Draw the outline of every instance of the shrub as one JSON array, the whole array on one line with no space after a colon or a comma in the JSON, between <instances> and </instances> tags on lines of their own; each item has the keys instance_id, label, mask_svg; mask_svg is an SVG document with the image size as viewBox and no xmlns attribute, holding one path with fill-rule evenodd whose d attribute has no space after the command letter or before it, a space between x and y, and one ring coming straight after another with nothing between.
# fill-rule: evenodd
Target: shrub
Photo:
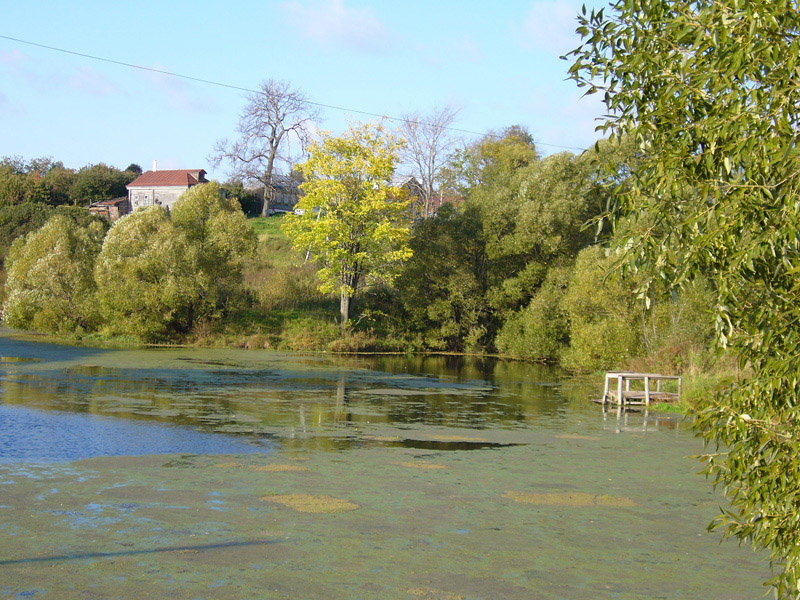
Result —
<instances>
[{"instance_id":1,"label":"shrub","mask_svg":"<svg viewBox=\"0 0 800 600\"><path fill-rule=\"evenodd\" d=\"M553 268L549 272L541 288L526 307L512 314L504 324L497 336L496 343L499 352L517 358L540 361L557 361L569 338L569 328L566 314L562 306L562 301L570 276L570 268Z\"/></svg>"},{"instance_id":2,"label":"shrub","mask_svg":"<svg viewBox=\"0 0 800 600\"><path fill-rule=\"evenodd\" d=\"M562 357L562 364L569 369L580 370L592 370L618 368L630 357L638 354L642 348L639 330L636 325L636 301L632 283L625 281L615 272L611 272L612 259L606 257L602 248L590 247L579 253L561 304L569 321L569 334L570 342Z\"/></svg>"},{"instance_id":3,"label":"shrub","mask_svg":"<svg viewBox=\"0 0 800 600\"><path fill-rule=\"evenodd\" d=\"M109 333L134 335L148 341L168 337L175 332L187 332L193 323L193 308L201 297L202 285L195 273L196 258L192 247L174 227L165 210L158 206L131 214L116 222L107 235L97 262L95 273L101 310Z\"/></svg>"},{"instance_id":4,"label":"shrub","mask_svg":"<svg viewBox=\"0 0 800 600\"><path fill-rule=\"evenodd\" d=\"M98 313L94 301L96 288L93 276L94 265L102 244L104 229L99 223L82 227L63 215L55 215L40 229L16 240L12 246L7 261L7 297L4 308L4 319L10 326L52 332L71 332L91 330L98 324Z\"/></svg>"},{"instance_id":5,"label":"shrub","mask_svg":"<svg viewBox=\"0 0 800 600\"><path fill-rule=\"evenodd\" d=\"M340 329L336 323L321 318L307 317L286 321L281 336L283 338L282 345L294 351L317 351L326 349L331 342L339 335Z\"/></svg>"}]
</instances>

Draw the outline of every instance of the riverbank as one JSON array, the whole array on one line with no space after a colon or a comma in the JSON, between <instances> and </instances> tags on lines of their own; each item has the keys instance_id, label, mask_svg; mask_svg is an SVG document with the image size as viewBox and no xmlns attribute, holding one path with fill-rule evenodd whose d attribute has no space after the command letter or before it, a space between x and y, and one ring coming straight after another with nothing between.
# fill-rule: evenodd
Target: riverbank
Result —
<instances>
[{"instance_id":1,"label":"riverbank","mask_svg":"<svg viewBox=\"0 0 800 600\"><path fill-rule=\"evenodd\" d=\"M475 354L444 352L414 352L395 350L355 350L343 344L336 344L319 346L304 344L297 346L276 344L277 348L253 343L230 343L233 339L214 337L205 338L202 342L145 343L135 339L122 337L104 338L93 336L75 337L14 330L0 327L0 333L23 340L87 348L111 349L164 349L173 348L222 350L226 349L290 351L312 355L350 357L356 358L361 357L394 356L410 358L415 357L422 362L427 358L459 359L473 361L493 360L513 363L537 365L511 357L493 354ZM684 373L683 396L679 402L662 402L653 404L652 411L685 415L699 409L714 392L728 386L743 375L732 361L720 360L711 370L703 371L697 369ZM598 393L602 390L603 372L590 373L572 373L572 376L584 382L588 390L596 388ZM261 339L259 334L251 334L250 339ZM590 399L592 392L588 392L586 400ZM659 371L656 367L649 371Z\"/></svg>"}]
</instances>

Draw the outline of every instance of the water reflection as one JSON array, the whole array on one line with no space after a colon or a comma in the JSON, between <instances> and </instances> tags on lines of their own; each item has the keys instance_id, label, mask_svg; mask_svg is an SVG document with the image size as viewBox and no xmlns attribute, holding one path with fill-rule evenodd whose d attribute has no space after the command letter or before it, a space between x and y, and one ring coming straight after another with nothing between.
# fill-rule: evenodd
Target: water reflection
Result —
<instances>
[{"instance_id":1,"label":"water reflection","mask_svg":"<svg viewBox=\"0 0 800 600\"><path fill-rule=\"evenodd\" d=\"M685 418L683 415L669 414L655 412L643 407L625 407L604 405L602 409L604 429L617 433L632 432L642 432L668 430L680 431Z\"/></svg>"},{"instance_id":2,"label":"water reflection","mask_svg":"<svg viewBox=\"0 0 800 600\"><path fill-rule=\"evenodd\" d=\"M122 418L135 421L189 426L203 431L253 437L268 435L296 441L297 445L334 450L380 443L432 449L441 441L403 433L426 427L494 431L523 431L535 425L563 429L599 411L586 404L595 382L584 383L564 376L559 370L536 365L452 356L417 357L399 356L349 357L307 356L265 351L176 349L158 350L102 350L64 347L19 340L0 333L0 355L7 358L0 363L0 404ZM477 446L468 440L448 440L465 448L485 447L515 442L506 440L480 440ZM393 441L370 439L364 432L387 428Z\"/></svg>"}]
</instances>

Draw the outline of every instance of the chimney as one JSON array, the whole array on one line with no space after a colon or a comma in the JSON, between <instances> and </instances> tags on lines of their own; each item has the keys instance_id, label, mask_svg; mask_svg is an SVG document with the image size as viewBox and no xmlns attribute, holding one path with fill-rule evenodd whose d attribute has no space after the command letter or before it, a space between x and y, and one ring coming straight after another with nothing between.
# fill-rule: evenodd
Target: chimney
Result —
<instances>
[{"instance_id":1,"label":"chimney","mask_svg":"<svg viewBox=\"0 0 800 600\"><path fill-rule=\"evenodd\" d=\"M152 170L153 172L157 172L157 161L155 158L153 161L153 165Z\"/></svg>"}]
</instances>

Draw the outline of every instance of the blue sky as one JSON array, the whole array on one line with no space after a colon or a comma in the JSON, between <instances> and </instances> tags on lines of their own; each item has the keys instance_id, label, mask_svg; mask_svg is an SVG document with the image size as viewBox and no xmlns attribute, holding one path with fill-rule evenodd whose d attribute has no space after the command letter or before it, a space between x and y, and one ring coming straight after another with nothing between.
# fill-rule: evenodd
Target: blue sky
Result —
<instances>
[{"instance_id":1,"label":"blue sky","mask_svg":"<svg viewBox=\"0 0 800 600\"><path fill-rule=\"evenodd\" d=\"M597 97L581 98L582 92L565 76L569 64L558 57L578 44L575 18L583 4L578 0L502 0L498 2L435 0L388 2L361 0L269 0L220 3L141 0L135 4L102 1L54 2L1 0L0 35L247 88L256 88L265 78L287 80L315 102L390 116L416 111L424 113L446 105L461 109L455 127L484 133L515 124L527 126L545 154L562 150L554 146L586 148L596 140L595 121L604 111ZM133 161L148 170L156 158L160 168L206 168L214 178L225 179L225 168L210 169L208 157L216 140L233 136L246 93L56 52L0 38L0 156L55 157L71 168L102 162L123 168ZM319 128L340 132L351 122L371 119L360 114L327 109Z\"/></svg>"}]
</instances>

